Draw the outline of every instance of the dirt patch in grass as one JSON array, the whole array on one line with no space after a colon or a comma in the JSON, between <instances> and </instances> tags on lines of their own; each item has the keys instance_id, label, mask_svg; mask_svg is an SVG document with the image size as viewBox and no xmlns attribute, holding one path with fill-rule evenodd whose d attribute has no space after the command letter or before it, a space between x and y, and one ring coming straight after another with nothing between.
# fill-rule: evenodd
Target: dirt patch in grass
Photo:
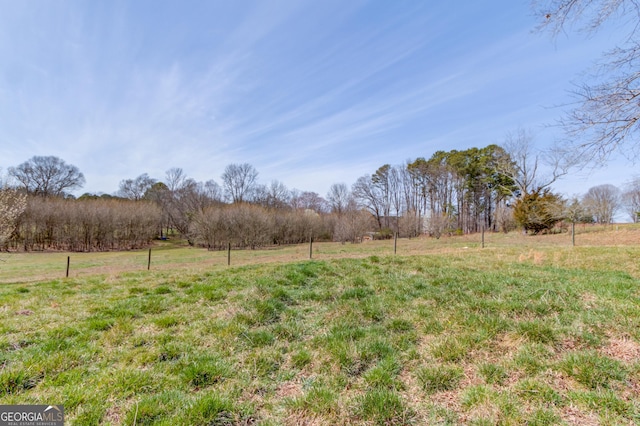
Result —
<instances>
[{"instance_id":1,"label":"dirt patch in grass","mask_svg":"<svg viewBox=\"0 0 640 426\"><path fill-rule=\"evenodd\" d=\"M210 314L209 318L224 321L228 321L234 318L243 311L241 308L228 302L225 302L210 306L208 306Z\"/></svg>"},{"instance_id":2,"label":"dirt patch in grass","mask_svg":"<svg viewBox=\"0 0 640 426\"><path fill-rule=\"evenodd\" d=\"M582 346L581 345L575 338L571 337L562 340L559 345L561 352L570 351L572 351L577 349Z\"/></svg>"},{"instance_id":3,"label":"dirt patch in grass","mask_svg":"<svg viewBox=\"0 0 640 426\"><path fill-rule=\"evenodd\" d=\"M628 337L614 337L609 339L607 346L601 349L603 354L626 363L631 363L640 359L640 344Z\"/></svg>"},{"instance_id":4,"label":"dirt patch in grass","mask_svg":"<svg viewBox=\"0 0 640 426\"><path fill-rule=\"evenodd\" d=\"M555 390L564 395L568 392L576 388L577 384L574 380L568 377L563 373L555 371L546 371L544 379L545 383L547 383Z\"/></svg>"},{"instance_id":5,"label":"dirt patch in grass","mask_svg":"<svg viewBox=\"0 0 640 426\"><path fill-rule=\"evenodd\" d=\"M122 408L116 405L111 405L107 410L104 417L106 424L122 424L123 419Z\"/></svg>"},{"instance_id":6,"label":"dirt patch in grass","mask_svg":"<svg viewBox=\"0 0 640 426\"><path fill-rule=\"evenodd\" d=\"M598 298L594 295L591 293L584 293L581 295L581 299L584 304L585 309L592 309L596 307L597 307L598 302Z\"/></svg>"},{"instance_id":7,"label":"dirt patch in grass","mask_svg":"<svg viewBox=\"0 0 640 426\"><path fill-rule=\"evenodd\" d=\"M289 398L295 398L301 396L303 393L302 387L300 383L296 382L289 381L282 384L277 388L275 394L278 399Z\"/></svg>"},{"instance_id":8,"label":"dirt patch in grass","mask_svg":"<svg viewBox=\"0 0 640 426\"><path fill-rule=\"evenodd\" d=\"M593 413L586 413L582 411L578 408L574 406L566 406L561 409L560 414L562 420L571 425L590 426L600 426L600 421L597 415Z\"/></svg>"},{"instance_id":9,"label":"dirt patch in grass","mask_svg":"<svg viewBox=\"0 0 640 426\"><path fill-rule=\"evenodd\" d=\"M404 385L400 393L405 401L418 412L420 406L424 401L424 392L421 386L415 376L415 372L413 367L405 367L398 375L398 380Z\"/></svg>"},{"instance_id":10,"label":"dirt patch in grass","mask_svg":"<svg viewBox=\"0 0 640 426\"><path fill-rule=\"evenodd\" d=\"M328 421L324 419L319 418L311 413L296 411L291 414L285 419L284 424L287 426L324 426L334 424L332 421Z\"/></svg>"},{"instance_id":11,"label":"dirt patch in grass","mask_svg":"<svg viewBox=\"0 0 640 426\"><path fill-rule=\"evenodd\" d=\"M475 386L484 383L484 381L477 373L477 367L473 364L464 364L463 367L463 374L462 378L460 382L460 387L463 388L471 386Z\"/></svg>"},{"instance_id":12,"label":"dirt patch in grass","mask_svg":"<svg viewBox=\"0 0 640 426\"><path fill-rule=\"evenodd\" d=\"M430 396L431 401L436 404L449 410L456 412L461 412L460 390L454 390L452 391L444 391L436 393Z\"/></svg>"},{"instance_id":13,"label":"dirt patch in grass","mask_svg":"<svg viewBox=\"0 0 640 426\"><path fill-rule=\"evenodd\" d=\"M493 352L500 352L496 356L511 358L518 350L524 343L525 341L522 337L513 333L502 333L496 340L496 345L499 350Z\"/></svg>"},{"instance_id":14,"label":"dirt patch in grass","mask_svg":"<svg viewBox=\"0 0 640 426\"><path fill-rule=\"evenodd\" d=\"M495 424L500 424L499 420L501 416L501 409L495 404L488 402L479 405L472 408L467 412L463 413L460 417L460 422L464 424L468 424L472 422L480 420L491 421Z\"/></svg>"}]
</instances>

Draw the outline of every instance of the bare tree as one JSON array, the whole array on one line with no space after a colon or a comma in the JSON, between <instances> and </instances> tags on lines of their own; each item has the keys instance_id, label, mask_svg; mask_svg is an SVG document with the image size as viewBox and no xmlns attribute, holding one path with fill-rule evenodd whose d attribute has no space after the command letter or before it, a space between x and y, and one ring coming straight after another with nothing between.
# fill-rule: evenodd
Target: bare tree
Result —
<instances>
[{"instance_id":1,"label":"bare tree","mask_svg":"<svg viewBox=\"0 0 640 426\"><path fill-rule=\"evenodd\" d=\"M222 208L217 206L212 206L197 214L191 223L190 234L192 234L197 243L206 247L210 250L215 249L217 245L221 247L223 243L228 242L228 237L225 232L225 223Z\"/></svg>"},{"instance_id":2,"label":"bare tree","mask_svg":"<svg viewBox=\"0 0 640 426\"><path fill-rule=\"evenodd\" d=\"M253 201L265 207L270 208L283 209L290 206L289 205L291 193L283 183L276 180L274 180L268 185L257 185L255 189L254 199Z\"/></svg>"},{"instance_id":3,"label":"bare tree","mask_svg":"<svg viewBox=\"0 0 640 426\"><path fill-rule=\"evenodd\" d=\"M351 210L336 219L334 230L334 240L343 242L350 241L354 243L360 242L365 233L371 230L373 223L373 216L368 212L364 210Z\"/></svg>"},{"instance_id":4,"label":"bare tree","mask_svg":"<svg viewBox=\"0 0 640 426\"><path fill-rule=\"evenodd\" d=\"M392 168L389 164L385 164L377 169L375 173L371 177L372 183L378 188L378 192L380 195L380 201L382 212L382 224L385 228L389 228L390 224L389 224L392 200L390 175Z\"/></svg>"},{"instance_id":5,"label":"bare tree","mask_svg":"<svg viewBox=\"0 0 640 426\"><path fill-rule=\"evenodd\" d=\"M382 221L384 214L384 194L379 185L375 183L371 175L368 174L357 179L357 181L352 185L352 190L354 197L360 206L367 209L374 217L377 223L378 230L382 228Z\"/></svg>"},{"instance_id":6,"label":"bare tree","mask_svg":"<svg viewBox=\"0 0 640 426\"><path fill-rule=\"evenodd\" d=\"M156 182L156 180L149 177L147 173L144 173L133 179L127 179L120 181L117 195L121 197L136 201L143 199L145 195L153 186Z\"/></svg>"},{"instance_id":7,"label":"bare tree","mask_svg":"<svg viewBox=\"0 0 640 426\"><path fill-rule=\"evenodd\" d=\"M181 168L174 167L166 171L164 182L156 183L147 193L144 198L154 200L163 210L163 221L168 236L171 229L190 239L190 227L195 214L202 211L212 205L217 205L223 202L222 188L213 180L209 180L203 183L188 177Z\"/></svg>"},{"instance_id":8,"label":"bare tree","mask_svg":"<svg viewBox=\"0 0 640 426\"><path fill-rule=\"evenodd\" d=\"M182 168L174 167L165 172L165 180L164 182L170 191L175 191L182 187L187 179L187 177Z\"/></svg>"},{"instance_id":9,"label":"bare tree","mask_svg":"<svg viewBox=\"0 0 640 426\"><path fill-rule=\"evenodd\" d=\"M634 223L640 222L640 177L636 177L626 185L625 189L622 195L622 203L626 209L629 216Z\"/></svg>"},{"instance_id":10,"label":"bare tree","mask_svg":"<svg viewBox=\"0 0 640 426\"><path fill-rule=\"evenodd\" d=\"M636 31L640 26L640 1L631 0L533 0L533 6L541 22L540 27L551 32L554 36L563 32L568 28L589 33L596 32L604 22L611 19L617 19L623 28L629 28L629 32L620 40L618 45L605 54L599 68L589 76L590 82L579 84L574 92L577 106L559 121L566 130L574 149L578 150L582 157L593 160L605 160L613 150L619 150L633 157L640 155L640 147L637 143L637 136L640 129L640 104L638 100L640 93L640 44Z\"/></svg>"},{"instance_id":11,"label":"bare tree","mask_svg":"<svg viewBox=\"0 0 640 426\"><path fill-rule=\"evenodd\" d=\"M157 236L161 218L161 209L152 202L115 199L94 199L88 198L76 200L57 198L28 197L26 208L12 237L11 241L16 247L21 246L26 250L44 250L48 249L77 251L116 250L140 248L145 246Z\"/></svg>"},{"instance_id":12,"label":"bare tree","mask_svg":"<svg viewBox=\"0 0 640 426\"><path fill-rule=\"evenodd\" d=\"M222 203L223 199L222 189L219 184L212 179L210 179L204 183L203 187L205 196L212 202L217 203Z\"/></svg>"},{"instance_id":13,"label":"bare tree","mask_svg":"<svg viewBox=\"0 0 640 426\"><path fill-rule=\"evenodd\" d=\"M315 192L309 191L300 191L295 189L291 191L291 195L290 204L294 209L311 210L317 213L322 213L327 211L327 201Z\"/></svg>"},{"instance_id":14,"label":"bare tree","mask_svg":"<svg viewBox=\"0 0 640 426\"><path fill-rule=\"evenodd\" d=\"M578 196L574 196L566 201L564 208L564 215L565 219L571 222L576 223L593 223L594 219L592 214L585 206L582 200Z\"/></svg>"},{"instance_id":15,"label":"bare tree","mask_svg":"<svg viewBox=\"0 0 640 426\"><path fill-rule=\"evenodd\" d=\"M421 189L420 182L414 168L414 162L407 160L404 165L400 167L401 173L400 175L402 192L402 198L401 202L403 207L403 215L400 225L400 234L412 237L422 232L421 218L422 214L420 207Z\"/></svg>"},{"instance_id":16,"label":"bare tree","mask_svg":"<svg viewBox=\"0 0 640 426\"><path fill-rule=\"evenodd\" d=\"M241 164L231 164L226 167L222 177L223 186L226 196L234 203L239 203L245 201L249 201L256 184L258 173L254 167L247 163Z\"/></svg>"},{"instance_id":17,"label":"bare tree","mask_svg":"<svg viewBox=\"0 0 640 426\"><path fill-rule=\"evenodd\" d=\"M574 157L564 151L553 148L545 152L536 150L531 133L523 129L519 129L514 133L508 133L503 147L509 155L502 157L501 161L496 165L499 172L511 178L520 192L521 197L535 192L539 192L548 188L559 179L568 173L570 168L575 164Z\"/></svg>"},{"instance_id":18,"label":"bare tree","mask_svg":"<svg viewBox=\"0 0 640 426\"><path fill-rule=\"evenodd\" d=\"M614 217L620 206L620 190L613 185L605 184L593 187L589 189L583 198L583 205L586 209L593 217L596 222L602 224L608 224L612 223Z\"/></svg>"},{"instance_id":19,"label":"bare tree","mask_svg":"<svg viewBox=\"0 0 640 426\"><path fill-rule=\"evenodd\" d=\"M220 199L212 198L213 197L219 197L219 192L214 181L209 181L206 183L196 182L194 179L188 178L181 183L181 186L170 192L168 201L166 207L169 220L174 229L191 241L189 232L191 223L196 213L204 211L207 207L220 203Z\"/></svg>"},{"instance_id":20,"label":"bare tree","mask_svg":"<svg viewBox=\"0 0 640 426\"><path fill-rule=\"evenodd\" d=\"M352 206L354 202L352 194L345 183L335 183L331 185L331 186L327 194L327 201L331 212L341 216L344 213Z\"/></svg>"},{"instance_id":21,"label":"bare tree","mask_svg":"<svg viewBox=\"0 0 640 426\"><path fill-rule=\"evenodd\" d=\"M396 165L389 170L388 180L389 184L391 206L393 207L395 215L395 220L394 229L396 233L399 232L399 218L403 207L402 203L403 197L402 195L403 191L402 187L403 183L402 175L403 171L403 167L400 165Z\"/></svg>"},{"instance_id":22,"label":"bare tree","mask_svg":"<svg viewBox=\"0 0 640 426\"><path fill-rule=\"evenodd\" d=\"M15 191L7 188L0 187L0 248L4 247L5 244L14 231L19 217L23 212L26 206L26 196Z\"/></svg>"},{"instance_id":23,"label":"bare tree","mask_svg":"<svg viewBox=\"0 0 640 426\"><path fill-rule=\"evenodd\" d=\"M76 166L67 164L59 158L54 156L35 156L16 167L9 168L9 175L14 178L27 193L45 197L52 196L63 196L70 190L81 188L85 182L85 178Z\"/></svg>"}]
</instances>

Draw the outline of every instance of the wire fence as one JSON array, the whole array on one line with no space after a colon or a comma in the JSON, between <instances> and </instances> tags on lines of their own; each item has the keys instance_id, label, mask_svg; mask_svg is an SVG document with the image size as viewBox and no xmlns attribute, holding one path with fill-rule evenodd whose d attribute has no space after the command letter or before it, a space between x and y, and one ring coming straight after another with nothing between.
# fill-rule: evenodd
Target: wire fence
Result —
<instances>
[{"instance_id":1,"label":"wire fence","mask_svg":"<svg viewBox=\"0 0 640 426\"><path fill-rule=\"evenodd\" d=\"M5 253L0 255L0 283L32 282L74 277L99 276L111 277L143 271L172 271L178 269L186 273L220 269L236 266L297 262L308 260L330 260L344 258L361 258L371 256L407 256L461 253L480 250L485 251L487 255L509 253L521 257L534 250L544 250L598 247L617 247L640 248L640 224L618 225L577 225L575 231L549 235L528 236L521 232L503 233L482 233L458 236L450 236L437 239L424 236L410 239L406 238L366 241L359 244L309 241L305 244L269 247L255 250L233 250L230 245L224 250L210 251L205 248L191 247L180 241L159 241L148 249L131 251L78 253L54 252Z\"/></svg>"}]
</instances>

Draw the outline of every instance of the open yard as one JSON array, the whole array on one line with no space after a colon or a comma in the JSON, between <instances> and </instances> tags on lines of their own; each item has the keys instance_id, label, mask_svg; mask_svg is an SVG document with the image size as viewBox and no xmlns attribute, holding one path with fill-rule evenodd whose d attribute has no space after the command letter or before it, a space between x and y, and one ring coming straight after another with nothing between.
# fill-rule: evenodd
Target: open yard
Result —
<instances>
[{"instance_id":1,"label":"open yard","mask_svg":"<svg viewBox=\"0 0 640 426\"><path fill-rule=\"evenodd\" d=\"M630 226L578 229L575 248L567 234L531 237L518 234L486 234L483 249L479 235L433 239L399 240L395 257L392 240L358 244L314 243L312 260L307 245L255 251L232 251L231 267L227 267L227 254L163 243L153 248L151 271L147 271L147 251L112 253L0 253L0 404L63 404L68 424L163 425L433 424L626 425L640 422L640 227ZM64 278L68 255L71 259L70 278Z\"/></svg>"}]
</instances>

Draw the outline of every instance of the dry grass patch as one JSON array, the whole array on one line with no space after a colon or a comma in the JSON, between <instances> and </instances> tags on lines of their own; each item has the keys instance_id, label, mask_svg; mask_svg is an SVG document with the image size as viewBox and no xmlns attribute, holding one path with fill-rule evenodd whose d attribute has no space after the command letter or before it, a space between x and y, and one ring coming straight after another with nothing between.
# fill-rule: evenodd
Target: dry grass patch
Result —
<instances>
[{"instance_id":1,"label":"dry grass patch","mask_svg":"<svg viewBox=\"0 0 640 426\"><path fill-rule=\"evenodd\" d=\"M529 261L536 265L540 265L540 264L544 263L545 258L545 254L542 252L534 250L529 250L529 252L520 254L518 257L518 262L527 262Z\"/></svg>"},{"instance_id":2,"label":"dry grass patch","mask_svg":"<svg viewBox=\"0 0 640 426\"><path fill-rule=\"evenodd\" d=\"M290 398L295 398L301 396L303 393L302 384L296 381L294 382L290 381L282 384L277 387L275 394L278 399Z\"/></svg>"},{"instance_id":3,"label":"dry grass patch","mask_svg":"<svg viewBox=\"0 0 640 426\"><path fill-rule=\"evenodd\" d=\"M575 406L572 405L563 407L560 411L560 414L563 421L570 425L581 426L600 426L601 424L599 416L592 412L586 412Z\"/></svg>"},{"instance_id":4,"label":"dry grass patch","mask_svg":"<svg viewBox=\"0 0 640 426\"><path fill-rule=\"evenodd\" d=\"M444 391L438 392L434 394L429 397L430 401L437 405L447 409L451 411L460 413L462 411L461 394L461 390L451 390L449 391Z\"/></svg>"},{"instance_id":5,"label":"dry grass patch","mask_svg":"<svg viewBox=\"0 0 640 426\"><path fill-rule=\"evenodd\" d=\"M640 361L640 344L628 336L623 337L610 337L606 346L600 350L602 353L612 358L628 364L635 362Z\"/></svg>"}]
</instances>

